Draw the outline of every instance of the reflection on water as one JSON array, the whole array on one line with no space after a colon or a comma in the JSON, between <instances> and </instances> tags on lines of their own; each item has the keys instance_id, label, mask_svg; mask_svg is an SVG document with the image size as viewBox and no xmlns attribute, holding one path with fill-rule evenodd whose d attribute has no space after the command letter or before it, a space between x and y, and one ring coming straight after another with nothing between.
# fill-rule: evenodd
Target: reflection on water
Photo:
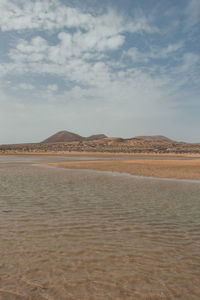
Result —
<instances>
[{"instance_id":1,"label":"reflection on water","mask_svg":"<svg viewBox=\"0 0 200 300\"><path fill-rule=\"evenodd\" d=\"M22 158L19 164L12 156L12 163L4 163L1 157L0 177L0 299L182 299L199 299L200 287L200 184L193 183L140 179L129 176L113 176L109 174L84 171L39 167L31 166L28 162L24 163ZM44 160L42 156L34 161Z\"/></svg>"}]
</instances>

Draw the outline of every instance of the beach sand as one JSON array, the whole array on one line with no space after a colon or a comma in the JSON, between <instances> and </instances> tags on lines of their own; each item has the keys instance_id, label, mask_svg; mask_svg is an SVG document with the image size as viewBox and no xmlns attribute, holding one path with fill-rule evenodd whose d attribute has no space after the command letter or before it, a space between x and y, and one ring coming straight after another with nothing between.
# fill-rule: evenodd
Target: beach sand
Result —
<instances>
[{"instance_id":1,"label":"beach sand","mask_svg":"<svg viewBox=\"0 0 200 300\"><path fill-rule=\"evenodd\" d=\"M135 160L125 159L113 159L113 160L79 161L61 162L45 164L39 164L41 165L45 165L64 168L87 169L92 170L107 171L127 173L134 175L141 176L146 176L162 178L172 178L183 179L200 180L200 159L185 160L155 159L139 159Z\"/></svg>"}]
</instances>

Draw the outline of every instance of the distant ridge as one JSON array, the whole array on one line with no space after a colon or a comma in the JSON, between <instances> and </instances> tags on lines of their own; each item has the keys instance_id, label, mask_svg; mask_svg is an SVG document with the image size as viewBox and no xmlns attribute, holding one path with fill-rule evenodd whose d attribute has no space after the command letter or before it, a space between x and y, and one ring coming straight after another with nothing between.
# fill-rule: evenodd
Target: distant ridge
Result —
<instances>
[{"instance_id":1,"label":"distant ridge","mask_svg":"<svg viewBox=\"0 0 200 300\"><path fill-rule=\"evenodd\" d=\"M0 154L34 153L54 153L85 152L117 153L142 154L142 153L149 154L185 154L200 155L200 143L194 143L178 142L161 135L147 136L138 136L130 138L111 137L107 137L103 134L95 134L88 137L84 137L74 133L65 130L56 133L43 141L39 143L10 144L11 145L0 145Z\"/></svg>"},{"instance_id":2,"label":"distant ridge","mask_svg":"<svg viewBox=\"0 0 200 300\"><path fill-rule=\"evenodd\" d=\"M99 140L103 139L108 138L105 134L95 134L88 137L84 137L74 133L65 130L61 131L60 131L49 137L40 143L46 143L71 142L80 141L78 142L84 141L88 141ZM133 139L139 139L148 142L174 142L174 141L164 136L160 135L154 135L152 136L138 136L131 138L125 139L119 138L121 142L126 140L127 142Z\"/></svg>"},{"instance_id":3,"label":"distant ridge","mask_svg":"<svg viewBox=\"0 0 200 300\"><path fill-rule=\"evenodd\" d=\"M103 134L95 134L97 135L92 135L86 138L88 140L98 140L102 139L107 138L107 136Z\"/></svg>"},{"instance_id":4,"label":"distant ridge","mask_svg":"<svg viewBox=\"0 0 200 300\"><path fill-rule=\"evenodd\" d=\"M149 141L161 141L172 142L174 141L164 136L160 135L154 135L152 136L136 136L135 138L144 140Z\"/></svg>"},{"instance_id":5,"label":"distant ridge","mask_svg":"<svg viewBox=\"0 0 200 300\"><path fill-rule=\"evenodd\" d=\"M107 136L103 134L100 134L92 135L88 137L84 137L74 133L64 130L65 131L60 131L53 135L49 137L40 143L49 143L66 142L81 141L85 141L98 140L106 138Z\"/></svg>"}]
</instances>

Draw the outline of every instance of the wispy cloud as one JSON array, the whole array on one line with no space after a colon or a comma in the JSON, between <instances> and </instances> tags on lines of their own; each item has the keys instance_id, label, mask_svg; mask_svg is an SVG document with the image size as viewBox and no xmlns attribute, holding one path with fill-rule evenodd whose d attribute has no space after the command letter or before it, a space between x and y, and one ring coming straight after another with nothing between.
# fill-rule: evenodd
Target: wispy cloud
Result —
<instances>
[{"instance_id":1,"label":"wispy cloud","mask_svg":"<svg viewBox=\"0 0 200 300\"><path fill-rule=\"evenodd\" d=\"M180 43L169 44L165 47L150 47L152 48L148 51L144 52L135 47L129 49L123 53L126 57L126 55L130 57L133 61L138 62L147 62L151 59L158 59L175 58L179 53L179 49L180 51L183 46L183 42L178 42Z\"/></svg>"},{"instance_id":2,"label":"wispy cloud","mask_svg":"<svg viewBox=\"0 0 200 300\"><path fill-rule=\"evenodd\" d=\"M200 23L200 1L198 0L189 0L185 11L186 17L186 21L187 27L193 26L199 23Z\"/></svg>"},{"instance_id":3,"label":"wispy cloud","mask_svg":"<svg viewBox=\"0 0 200 300\"><path fill-rule=\"evenodd\" d=\"M52 84L47 86L48 91L52 92L56 92L58 89L58 88L57 84Z\"/></svg>"},{"instance_id":4,"label":"wispy cloud","mask_svg":"<svg viewBox=\"0 0 200 300\"><path fill-rule=\"evenodd\" d=\"M9 2L5 0L1 0L0 5L1 14L2 16L0 20L0 27L2 31L34 29L48 30L50 31L65 28L71 29L75 28L81 30L92 31L96 31L95 34L104 29L104 35L115 35L120 32L124 31L137 32L147 32L152 33L159 29L149 24L147 19L144 15L140 16L133 21L125 21L121 16L110 10L106 13L99 15L93 15L90 13L84 13L80 11L80 9L65 5L60 1L51 0L35 1L27 1L23 0L19 1L11 0Z\"/></svg>"},{"instance_id":5,"label":"wispy cloud","mask_svg":"<svg viewBox=\"0 0 200 300\"><path fill-rule=\"evenodd\" d=\"M34 86L33 88L33 85L25 83L20 83L19 86L18 84L16 88L27 90L33 90Z\"/></svg>"}]
</instances>

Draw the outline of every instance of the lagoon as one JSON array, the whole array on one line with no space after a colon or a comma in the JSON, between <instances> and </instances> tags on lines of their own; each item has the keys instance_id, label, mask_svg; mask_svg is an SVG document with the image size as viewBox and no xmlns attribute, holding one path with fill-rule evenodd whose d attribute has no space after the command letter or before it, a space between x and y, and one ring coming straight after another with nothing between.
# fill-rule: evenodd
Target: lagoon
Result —
<instances>
[{"instance_id":1,"label":"lagoon","mask_svg":"<svg viewBox=\"0 0 200 300\"><path fill-rule=\"evenodd\" d=\"M199 299L200 291L200 183L183 181L142 178L121 174L73 169L52 168L34 165L43 162L57 162L71 160L71 157L53 156L0 156L0 299ZM87 159L87 157L78 157L73 159Z\"/></svg>"}]
</instances>

